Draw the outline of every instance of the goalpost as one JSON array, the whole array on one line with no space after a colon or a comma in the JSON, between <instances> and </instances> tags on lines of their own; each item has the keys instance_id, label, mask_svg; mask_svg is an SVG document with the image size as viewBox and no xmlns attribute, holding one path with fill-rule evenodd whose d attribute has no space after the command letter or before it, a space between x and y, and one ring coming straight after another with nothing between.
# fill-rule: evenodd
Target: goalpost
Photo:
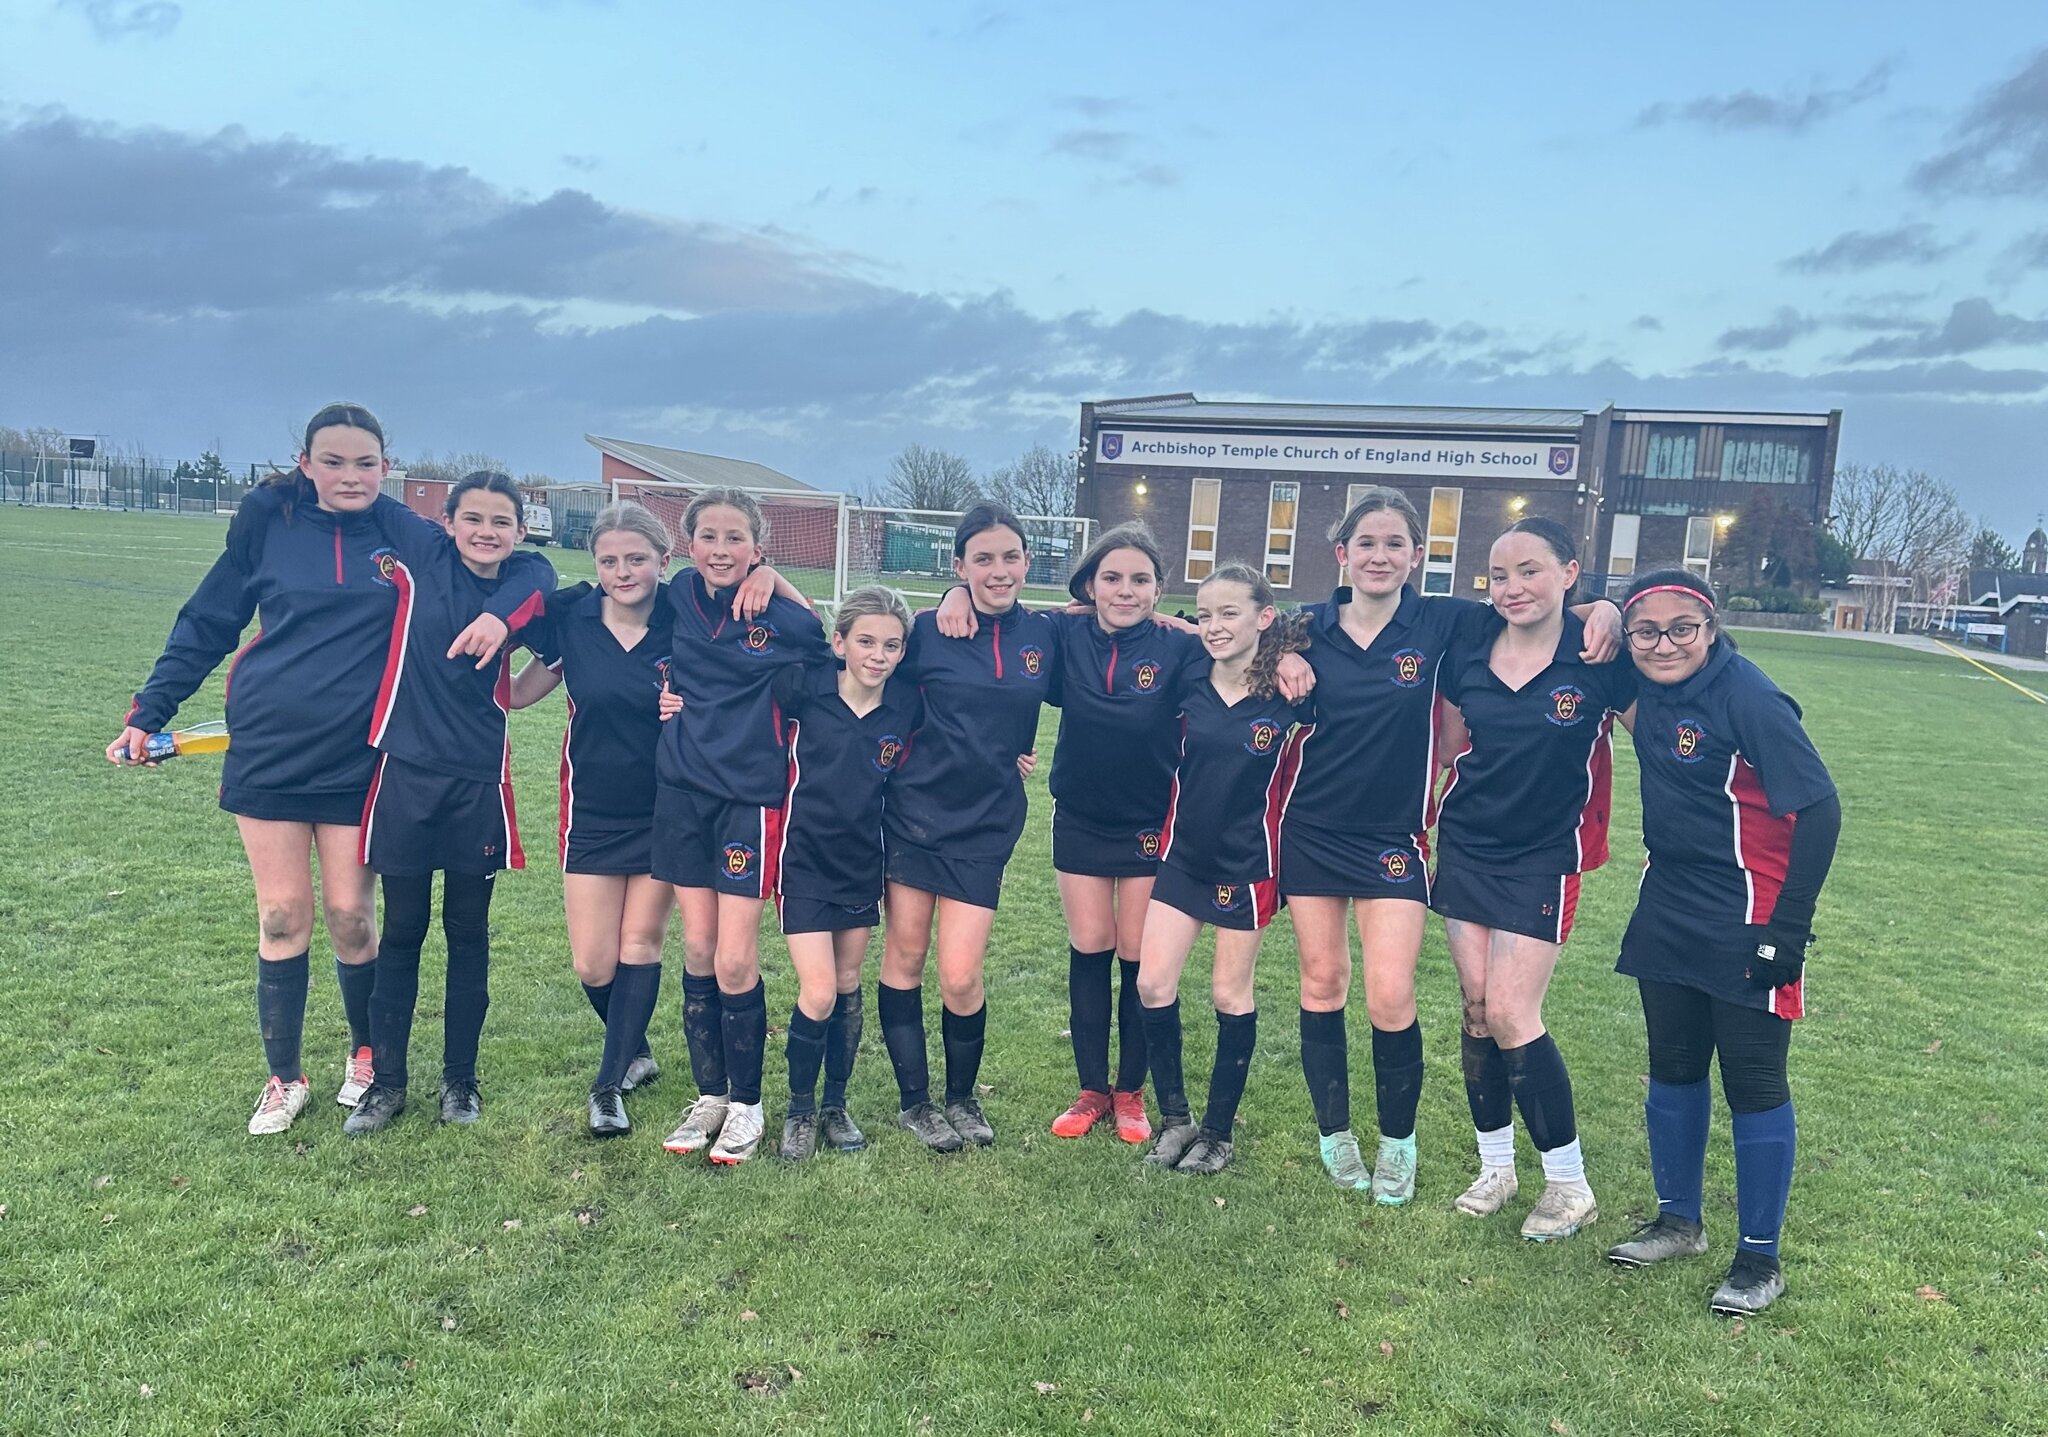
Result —
<instances>
[{"instance_id":1,"label":"goalpost","mask_svg":"<svg viewBox=\"0 0 2048 1437\"><path fill-rule=\"evenodd\" d=\"M850 496L808 490L746 489L760 504L769 529L763 558L817 605L833 608L852 590L877 582L899 590L914 608L936 603L952 580L952 545L955 528L965 511L913 510L863 504ZM1022 515L1030 552L1025 599L1035 604L1067 601L1067 579L1092 538L1093 520L1073 516ZM661 518L680 557L687 548L682 520L691 498L706 486L675 481L614 479L610 497L639 501Z\"/></svg>"}]
</instances>

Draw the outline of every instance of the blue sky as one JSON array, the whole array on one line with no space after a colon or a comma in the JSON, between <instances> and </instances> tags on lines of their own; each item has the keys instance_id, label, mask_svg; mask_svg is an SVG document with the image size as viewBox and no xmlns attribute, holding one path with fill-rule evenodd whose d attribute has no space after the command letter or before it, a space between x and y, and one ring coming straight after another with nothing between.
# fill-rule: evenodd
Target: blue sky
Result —
<instances>
[{"instance_id":1,"label":"blue sky","mask_svg":"<svg viewBox=\"0 0 2048 1437\"><path fill-rule=\"evenodd\" d=\"M2048 18L2023 4L1726 4L1680 16L1661 7L1250 7L1195 4L718 7L581 0L474 3L14 0L0 20L0 424L54 424L177 456L217 442L232 461L282 456L294 421L333 396L359 397L386 417L396 451L488 448L522 469L594 474L586 429L755 458L827 488L861 484L912 440L996 464L1034 442L1071 445L1080 400L1160 391L1315 401L1844 408L1844 457L1925 466L2015 538L2048 502Z\"/></svg>"}]
</instances>

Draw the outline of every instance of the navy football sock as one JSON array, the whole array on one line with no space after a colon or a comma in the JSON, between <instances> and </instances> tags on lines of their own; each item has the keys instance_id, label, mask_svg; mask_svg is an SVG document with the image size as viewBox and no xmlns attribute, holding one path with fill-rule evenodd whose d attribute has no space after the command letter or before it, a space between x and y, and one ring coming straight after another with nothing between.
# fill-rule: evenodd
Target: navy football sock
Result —
<instances>
[{"instance_id":1,"label":"navy football sock","mask_svg":"<svg viewBox=\"0 0 2048 1437\"><path fill-rule=\"evenodd\" d=\"M1654 1186L1658 1194L1660 1211L1698 1223L1701 1219L1704 1163L1710 1123L1711 1095L1708 1079L1685 1085L1667 1084L1651 1079L1644 1107Z\"/></svg>"},{"instance_id":2,"label":"navy football sock","mask_svg":"<svg viewBox=\"0 0 2048 1437\"><path fill-rule=\"evenodd\" d=\"M1792 1105L1789 1101L1762 1113L1733 1113L1732 1120L1741 1251L1776 1257L1794 1169L1797 1129Z\"/></svg>"}]
</instances>

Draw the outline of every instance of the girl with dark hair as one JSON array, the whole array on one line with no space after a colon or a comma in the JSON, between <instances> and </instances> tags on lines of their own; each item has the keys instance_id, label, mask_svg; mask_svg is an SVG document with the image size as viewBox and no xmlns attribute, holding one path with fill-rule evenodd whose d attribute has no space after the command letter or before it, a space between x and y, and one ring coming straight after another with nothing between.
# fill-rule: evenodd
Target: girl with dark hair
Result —
<instances>
[{"instance_id":1,"label":"girl with dark hair","mask_svg":"<svg viewBox=\"0 0 2048 1437\"><path fill-rule=\"evenodd\" d=\"M673 887L652 877L655 759L660 733L659 706L670 663L670 627L665 620L670 539L657 517L640 504L622 500L600 509L591 526L590 548L600 588L592 595L585 584L550 595L545 616L528 630L527 642L538 657L513 677L512 708L525 708L562 684L568 705L560 772L559 845L568 936L577 977L605 1029L603 1052L589 1093L588 1128L595 1137L621 1136L631 1131L622 1096L659 1076L645 1037L659 998L664 937L675 903Z\"/></svg>"},{"instance_id":2,"label":"girl with dark hair","mask_svg":"<svg viewBox=\"0 0 2048 1437\"><path fill-rule=\"evenodd\" d=\"M1301 952L1301 1057L1321 1135L1321 1155L1332 1180L1390 1205L1408 1202L1415 1191L1415 1119L1424 1072L1414 981L1428 906L1427 832L1439 750L1436 729L1439 666L1456 646L1471 643L1487 620L1484 606L1451 597L1423 597L1408 587L1424 556L1421 518L1399 489L1368 488L1328 533L1348 582L1323 603L1308 606L1308 661L1316 671L1319 722L1302 744L1300 774L1282 824L1280 878ZM1355 912L1361 944L1380 1130L1377 1158L1368 1171L1351 1130L1346 1008L1351 977L1348 923ZM1604 602L1575 610L1587 623L1588 658L1601 661L1619 650L1615 609Z\"/></svg>"},{"instance_id":3,"label":"girl with dark hair","mask_svg":"<svg viewBox=\"0 0 2048 1437\"><path fill-rule=\"evenodd\" d=\"M1629 1268L1705 1252L1701 1191L1710 1113L1709 1065L1717 1051L1733 1132L1739 1240L1728 1274L1709 1303L1716 1313L1743 1317L1765 1309L1785 1290L1778 1243L1794 1165L1796 1130L1786 1068L1791 1026L1803 1013L1803 967L1818 898L1840 833L1840 803L1832 780L1801 725L1801 710L1720 633L1712 590L1685 570L1663 570L1639 576L1625 601L1627 643L1642 680L1631 732L1640 767L1647 864L1616 968L1639 981L1651 1070L1645 1113L1659 1216L1607 1256Z\"/></svg>"},{"instance_id":4,"label":"girl with dark hair","mask_svg":"<svg viewBox=\"0 0 2048 1437\"><path fill-rule=\"evenodd\" d=\"M1197 614L1208 664L1192 669L1177 695L1179 750L1164 829L1163 856L1144 926L1138 983L1161 1117L1160 1134L1146 1162L1186 1173L1214 1174L1232 1159L1234 1124L1256 1038L1254 971L1262 932L1280 907L1277 873L1280 816L1293 783L1303 724L1313 722L1313 701L1291 706L1275 692L1275 672L1282 654L1300 643L1300 625L1276 621L1273 590L1263 575L1241 563L1217 568L1197 589ZM1183 1075L1179 983L1188 955L1205 924L1217 929L1212 984L1218 1035L1205 1112L1199 1127L1192 1122Z\"/></svg>"},{"instance_id":5,"label":"girl with dark hair","mask_svg":"<svg viewBox=\"0 0 2048 1437\"><path fill-rule=\"evenodd\" d=\"M405 507L379 492L389 467L381 424L360 405L337 403L322 408L305 426L297 466L250 492L229 527L224 552L179 614L165 648L106 755L116 763L141 763L148 734L163 728L238 642L252 615L261 626L230 667L228 710L234 740L224 762L219 806L235 816L253 877L258 915L257 1010L269 1074L248 1128L253 1135L283 1133L303 1109L310 1093L301 1054L314 909L313 855L319 858L319 895L352 1039L337 1102L352 1107L371 1082L370 1005L377 952L373 878L359 861L360 822L377 755L365 741L384 668L397 592L386 571L385 516Z\"/></svg>"},{"instance_id":6,"label":"girl with dark hair","mask_svg":"<svg viewBox=\"0 0 2048 1437\"><path fill-rule=\"evenodd\" d=\"M516 484L505 475L477 471L453 485L439 529L401 507L389 516L384 567L398 594L385 669L369 735L380 754L362 818L361 858L383 881L384 923L371 1009L376 1078L343 1127L358 1136L385 1129L407 1105L409 1040L417 1001L420 955L432 913L434 872L443 872L442 927L448 950L440 1118L445 1123L472 1124L482 1115L476 1055L488 1004L489 910L498 870L525 866L513 803L507 721L512 690L506 641L541 613L556 576L546 558L518 547L524 536L523 502ZM472 648L463 640L484 629Z\"/></svg>"},{"instance_id":7,"label":"girl with dark hair","mask_svg":"<svg viewBox=\"0 0 2048 1437\"><path fill-rule=\"evenodd\" d=\"M995 1141L975 1089L985 1042L984 958L1008 859L1021 832L1027 807L1018 760L1033 751L1040 709L1060 669L1061 626L1018 604L1030 561L1023 523L1002 505L983 503L968 511L955 530L954 569L966 586L979 632L973 637L945 637L933 610L917 614L900 673L922 696L924 711L885 810L888 921L877 1009L901 1095L899 1123L934 1150L949 1152ZM935 918L946 1067L943 1110L930 1101L922 986Z\"/></svg>"},{"instance_id":8,"label":"girl with dark hair","mask_svg":"<svg viewBox=\"0 0 2048 1437\"><path fill-rule=\"evenodd\" d=\"M694 496L684 514L684 528L691 564L668 587L671 617L669 684L684 700L680 718L663 726L656 765L653 874L675 887L685 939L684 1029L698 1094L663 1146L686 1155L708 1147L711 1162L732 1166L753 1158L765 1130L761 1091L767 1019L758 955L759 914L775 888L788 764L786 717L773 688L782 672L830 661L822 625L806 600L760 562L768 525L756 499L741 489L710 488Z\"/></svg>"},{"instance_id":9,"label":"girl with dark hair","mask_svg":"<svg viewBox=\"0 0 2048 1437\"><path fill-rule=\"evenodd\" d=\"M1521 1229L1536 1242L1566 1238L1597 1218L1597 1204L1584 1175L1568 1072L1541 1014L1548 983L1573 924L1582 873L1601 867L1608 855L1612 724L1635 700L1634 670L1627 662L1585 663L1583 623L1565 607L1580 572L1570 532L1552 519L1528 518L1514 524L1491 546L1491 613L1472 643L1456 648L1440 669L1440 694L1450 708L1444 728L1450 778L1439 801L1438 856L1430 904L1443 917L1463 996L1462 1062L1481 1160L1481 1173L1454 1206L1471 1216L1491 1215L1517 1195L1512 1114L1518 1105L1545 1170L1546 1187Z\"/></svg>"}]
</instances>

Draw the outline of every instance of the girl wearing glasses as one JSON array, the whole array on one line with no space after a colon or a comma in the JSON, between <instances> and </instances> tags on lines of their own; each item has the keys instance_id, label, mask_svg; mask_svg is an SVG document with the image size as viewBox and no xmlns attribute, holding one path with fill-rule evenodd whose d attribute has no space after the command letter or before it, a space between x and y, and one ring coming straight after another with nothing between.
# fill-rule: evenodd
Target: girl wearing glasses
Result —
<instances>
[{"instance_id":1,"label":"girl wearing glasses","mask_svg":"<svg viewBox=\"0 0 2048 1437\"><path fill-rule=\"evenodd\" d=\"M1801 724L1801 710L1720 631L1710 586L1684 570L1662 570L1640 576L1624 604L1625 635L1642 681L1632 731L1640 768L1647 863L1617 968L1639 982L1648 1039L1650 1082L1645 1111L1659 1216L1607 1254L1618 1266L1633 1267L1703 1253L1708 1245L1700 1214L1710 1110L1708 1063L1717 1051L1733 1130L1739 1239L1729 1273L1709 1303L1714 1312L1737 1317L1761 1311L1785 1291L1777 1248L1793 1170L1796 1133L1786 1063L1792 1021L1803 1015L1802 969L1816 901L1832 859L1841 821L1836 789Z\"/></svg>"}]
</instances>

